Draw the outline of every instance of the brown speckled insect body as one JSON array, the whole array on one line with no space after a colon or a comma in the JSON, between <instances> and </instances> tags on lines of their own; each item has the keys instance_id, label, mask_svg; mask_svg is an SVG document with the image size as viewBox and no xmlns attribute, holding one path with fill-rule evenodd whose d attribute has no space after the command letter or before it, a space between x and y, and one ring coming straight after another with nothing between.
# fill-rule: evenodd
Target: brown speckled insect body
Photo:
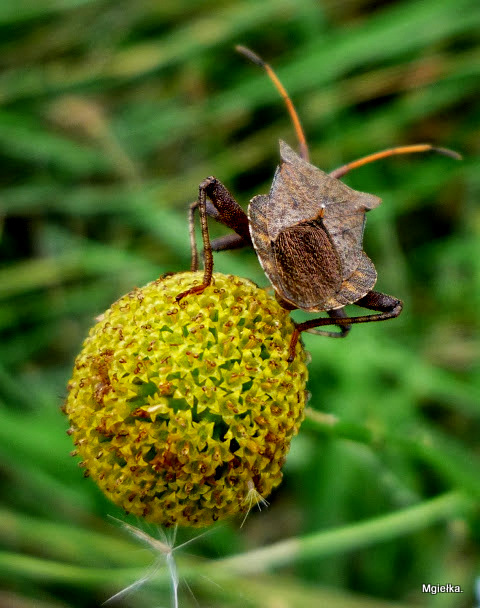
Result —
<instances>
[{"instance_id":1,"label":"brown speckled insect body","mask_svg":"<svg viewBox=\"0 0 480 608\"><path fill-rule=\"evenodd\" d=\"M198 198L190 207L189 223L192 254L192 270L198 269L198 256L194 232L194 212L198 209L201 222L205 267L203 283L177 295L177 300L202 291L210 284L213 270L213 251L253 246L261 264L274 289L278 301L286 309L300 309L310 312L327 312L328 316L298 323L291 341L289 361L293 360L296 343L302 330L333 337L344 337L354 323L381 321L399 316L403 305L399 299L373 290L377 276L374 265L363 250L363 235L366 212L378 206L382 200L374 195L359 192L342 183L339 179L352 169L389 156L432 150L459 159L455 152L425 144L420 144L394 148L375 153L343 166L328 174L310 164L307 144L295 109L288 95L270 66L246 47L237 47L238 51L266 70L287 105L299 142L300 154L295 153L285 142L280 141L281 164L277 168L269 195L256 195L249 204L248 217L224 185L214 177L208 177L200 184ZM227 235L211 242L209 238L207 215L233 230L235 234ZM376 312L368 315L347 316L343 308L351 303ZM337 325L341 331L325 331L313 329L327 325Z\"/></svg>"}]
</instances>

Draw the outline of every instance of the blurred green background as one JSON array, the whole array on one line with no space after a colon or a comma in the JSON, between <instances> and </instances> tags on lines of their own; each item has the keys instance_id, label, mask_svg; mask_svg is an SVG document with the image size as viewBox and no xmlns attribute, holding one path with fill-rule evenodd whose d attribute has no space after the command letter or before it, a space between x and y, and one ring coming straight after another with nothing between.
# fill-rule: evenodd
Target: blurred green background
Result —
<instances>
[{"instance_id":1,"label":"blurred green background","mask_svg":"<svg viewBox=\"0 0 480 608\"><path fill-rule=\"evenodd\" d=\"M72 447L60 409L75 356L92 321L120 295L165 273L190 267L186 211L202 179L213 174L224 182L244 206L254 194L267 193L278 159L278 138L296 144L284 105L264 73L232 50L236 43L250 46L274 66L296 105L310 144L313 163L326 170L386 147L427 141L462 152L463 162L431 154L390 159L360 169L345 179L351 186L383 197L383 205L368 216L365 246L379 273L377 288L405 300L405 311L396 321L355 327L346 341L305 335L312 358L310 369L311 412L292 448L283 481L266 512L252 512L242 529L237 521L228 522L177 554L178 566L194 595L180 582L181 606L288 608L326 606L336 608L431 606L471 608L480 567L480 449L480 394L478 317L480 309L480 84L480 5L477 0L417 0L413 1L325 0L187 0L2 0L0 7L0 178L0 334L0 607L94 607L146 572L154 557L106 516L122 516L68 456ZM171 605L167 572L161 557L158 576L115 605L146 607ZM252 250L217 253L215 267L268 285ZM462 585L462 595L422 595L422 583ZM180 530L178 543L197 534ZM211 225L213 237L226 231Z\"/></svg>"}]
</instances>

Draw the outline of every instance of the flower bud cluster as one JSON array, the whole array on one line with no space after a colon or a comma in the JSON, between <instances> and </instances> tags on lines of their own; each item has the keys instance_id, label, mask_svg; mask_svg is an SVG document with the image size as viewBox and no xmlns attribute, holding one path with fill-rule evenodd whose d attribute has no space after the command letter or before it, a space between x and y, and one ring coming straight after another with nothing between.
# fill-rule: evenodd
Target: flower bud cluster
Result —
<instances>
[{"instance_id":1,"label":"flower bud cluster","mask_svg":"<svg viewBox=\"0 0 480 608\"><path fill-rule=\"evenodd\" d=\"M177 303L176 296L202 280L202 273L186 272L163 277L122 297L107 310L91 330L76 360L65 409L71 424L70 430L87 475L93 478L108 497L127 511L163 525L206 526L217 520L246 510L252 489L264 499L280 483L285 456L302 420L306 396L306 353L298 343L294 362L288 363L288 349L294 326L286 311L268 294L248 280L215 273L211 284L203 293L187 296Z\"/></svg>"}]
</instances>

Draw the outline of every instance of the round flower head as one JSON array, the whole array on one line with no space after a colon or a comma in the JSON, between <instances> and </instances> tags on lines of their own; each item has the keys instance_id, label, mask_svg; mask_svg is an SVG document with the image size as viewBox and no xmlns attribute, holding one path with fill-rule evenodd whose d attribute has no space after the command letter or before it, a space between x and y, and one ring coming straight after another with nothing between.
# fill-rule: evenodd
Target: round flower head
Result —
<instances>
[{"instance_id":1,"label":"round flower head","mask_svg":"<svg viewBox=\"0 0 480 608\"><path fill-rule=\"evenodd\" d=\"M211 285L201 294L187 296L177 303L176 296L202 280L202 273L185 272L161 278L122 297L107 310L91 330L75 363L65 408L72 425L70 430L87 475L91 476L109 498L127 511L163 525L205 526L221 518L248 510L254 500L261 501L280 483L285 456L303 418L307 376L305 352L298 343L294 362L288 363L288 347L294 327L286 311L268 294L248 280L215 273Z\"/></svg>"}]
</instances>

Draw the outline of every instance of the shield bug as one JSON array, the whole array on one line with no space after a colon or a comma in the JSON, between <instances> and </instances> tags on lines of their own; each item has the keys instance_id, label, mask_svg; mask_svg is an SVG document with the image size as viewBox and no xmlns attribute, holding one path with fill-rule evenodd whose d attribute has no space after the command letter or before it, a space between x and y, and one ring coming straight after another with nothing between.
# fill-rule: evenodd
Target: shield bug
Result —
<instances>
[{"instance_id":1,"label":"shield bug","mask_svg":"<svg viewBox=\"0 0 480 608\"><path fill-rule=\"evenodd\" d=\"M374 195L356 191L341 182L340 178L353 169L390 156L429 151L437 152L457 159L461 158L456 152L426 144L418 144L383 150L342 166L327 174L310 163L308 148L297 113L286 91L271 67L250 49L239 46L237 50L266 71L284 100L293 123L299 144L299 155L284 142L280 141L281 164L277 167L269 195L257 195L251 200L247 215L222 183L213 176L205 179L199 186L198 199L190 205L189 224L193 271L198 269L198 256L194 231L194 211L199 211L204 249L204 282L178 295L177 300L202 291L210 284L213 270L213 252L253 245L260 262L275 291L276 298L283 307L290 310L299 309L309 312L326 312L329 316L298 323L291 340L289 361L293 360L296 342L303 331L334 337L345 337L353 324L386 320L400 315L403 305L400 299L373 290L377 276L374 265L363 250L363 235L366 212L378 206L382 200ZM209 216L233 230L232 234L210 241L207 220ZM348 316L343 309L349 303L371 310L375 314ZM315 328L330 325L338 326L339 331L319 330Z\"/></svg>"}]
</instances>

